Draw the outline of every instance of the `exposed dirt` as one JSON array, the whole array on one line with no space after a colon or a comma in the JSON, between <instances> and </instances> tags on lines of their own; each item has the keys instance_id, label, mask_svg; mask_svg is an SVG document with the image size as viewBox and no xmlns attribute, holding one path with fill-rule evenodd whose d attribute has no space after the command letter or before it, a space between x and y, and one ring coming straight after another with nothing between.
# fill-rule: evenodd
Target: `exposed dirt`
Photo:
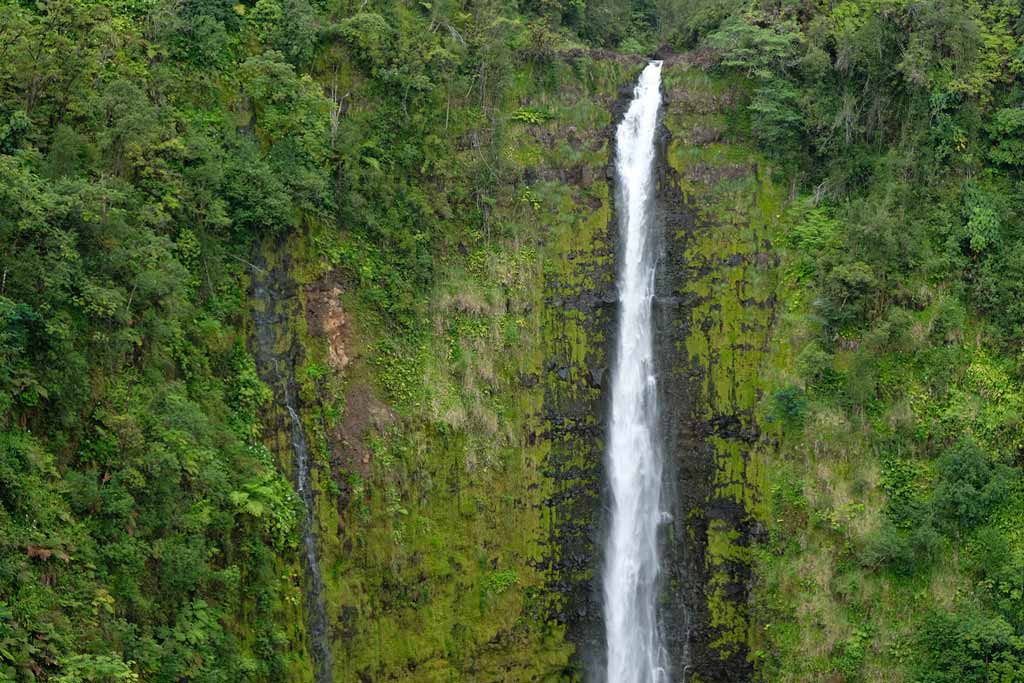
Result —
<instances>
[{"instance_id":1,"label":"exposed dirt","mask_svg":"<svg viewBox=\"0 0 1024 683\"><path fill-rule=\"evenodd\" d=\"M357 472L363 475L368 475L371 463L371 451L366 444L366 438L372 430L379 432L383 431L397 419L392 409L377 398L371 386L363 381L349 386L345 394L346 400L344 414L329 436L332 470L338 473L340 468L348 472Z\"/></svg>"},{"instance_id":2,"label":"exposed dirt","mask_svg":"<svg viewBox=\"0 0 1024 683\"><path fill-rule=\"evenodd\" d=\"M350 331L347 317L341 302L342 288L338 277L332 273L321 280L308 285L305 289L305 314L308 327L313 335L321 337L326 341L330 366L336 372L342 372L348 365L350 360L348 355Z\"/></svg>"},{"instance_id":3,"label":"exposed dirt","mask_svg":"<svg viewBox=\"0 0 1024 683\"><path fill-rule=\"evenodd\" d=\"M333 477L343 492L347 489L347 473L369 474L372 453L366 444L367 436L373 431L381 432L396 420L395 412L375 395L372 387L364 381L350 383L345 389L345 405L342 417L335 425L327 430L328 443ZM341 275L329 272L322 279L305 286L305 318L311 336L323 339L327 349L327 359L337 381L343 381L352 361L353 331L341 298L344 290ZM342 495L340 505L347 505L347 497Z\"/></svg>"}]
</instances>

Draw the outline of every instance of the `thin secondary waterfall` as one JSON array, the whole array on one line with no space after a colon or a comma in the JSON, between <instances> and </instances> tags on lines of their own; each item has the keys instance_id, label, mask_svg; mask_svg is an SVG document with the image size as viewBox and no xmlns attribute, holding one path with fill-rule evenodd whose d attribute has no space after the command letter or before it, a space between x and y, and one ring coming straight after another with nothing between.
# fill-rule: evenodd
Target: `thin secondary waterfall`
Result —
<instances>
[{"instance_id":1,"label":"thin secondary waterfall","mask_svg":"<svg viewBox=\"0 0 1024 683\"><path fill-rule=\"evenodd\" d=\"M659 567L658 528L661 518L662 463L657 430L657 407L652 335L652 304L654 291L656 254L652 229L654 142L660 103L661 61L653 61L642 72L631 103L617 130L616 163L622 253L619 271L619 331L612 382L611 417L607 463L612 498L610 527L605 549L603 585L607 649L607 683L660 683L668 679L656 608Z\"/></svg>"},{"instance_id":2,"label":"thin secondary waterfall","mask_svg":"<svg viewBox=\"0 0 1024 683\"><path fill-rule=\"evenodd\" d=\"M262 379L274 389L275 400L286 408L289 418L296 491L303 505L300 521L301 559L305 576L304 586L305 608L314 683L333 683L333 672L323 580L320 570L317 548L315 506L316 500L308 439L297 409L295 379L295 360L289 348L291 342L280 338L286 331L290 313L287 276L278 268L253 267L253 286L256 360Z\"/></svg>"},{"instance_id":3,"label":"thin secondary waterfall","mask_svg":"<svg viewBox=\"0 0 1024 683\"><path fill-rule=\"evenodd\" d=\"M333 683L331 651L328 642L326 608L324 602L324 587L319 565L315 532L315 497L310 469L310 455L304 428L287 389L285 393L286 407L292 422L291 436L295 460L297 491L303 503L303 514L300 526L302 547L307 575L306 597L307 617L314 664L314 680L318 683Z\"/></svg>"}]
</instances>

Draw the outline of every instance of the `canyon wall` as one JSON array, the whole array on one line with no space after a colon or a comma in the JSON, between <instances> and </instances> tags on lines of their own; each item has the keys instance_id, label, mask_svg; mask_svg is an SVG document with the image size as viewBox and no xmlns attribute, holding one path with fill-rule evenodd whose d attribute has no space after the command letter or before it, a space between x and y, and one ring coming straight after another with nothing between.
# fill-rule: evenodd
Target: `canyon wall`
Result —
<instances>
[{"instance_id":1,"label":"canyon wall","mask_svg":"<svg viewBox=\"0 0 1024 683\"><path fill-rule=\"evenodd\" d=\"M323 234L345 226L311 226L305 234L268 243L254 259L253 294L272 272L275 333L256 348L262 375L280 397L291 386L311 449L316 533L334 681L553 681L590 679L601 669L604 645L599 576L606 499L603 464L611 344L615 320L616 225L611 178L613 132L645 60L583 53L563 56L544 84L523 77L501 115L510 120L499 143L516 181L488 205L487 230L477 243L455 246L439 268L441 276L416 331L391 329L357 295L354 282L333 265ZM672 520L666 528L663 603L674 680L733 681L749 679L747 599L750 577L750 546L759 537L761 441L755 415L758 376L775 309L770 227L781 198L768 169L730 130L735 96L687 58L673 57L665 64L665 112L659 142L658 221L665 238L656 305ZM285 472L294 474L292 440L285 414L276 408L268 413L267 439ZM266 297L253 296L258 311L266 312ZM271 349L287 362L273 370ZM471 151L476 131L467 131L466 148Z\"/></svg>"}]
</instances>

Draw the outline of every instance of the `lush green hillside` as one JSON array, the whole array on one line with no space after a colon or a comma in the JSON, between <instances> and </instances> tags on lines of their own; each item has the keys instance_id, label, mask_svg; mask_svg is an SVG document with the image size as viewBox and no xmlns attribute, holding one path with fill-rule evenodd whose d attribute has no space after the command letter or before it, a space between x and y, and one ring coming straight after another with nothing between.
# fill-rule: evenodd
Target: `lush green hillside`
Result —
<instances>
[{"instance_id":1,"label":"lush green hillside","mask_svg":"<svg viewBox=\"0 0 1024 683\"><path fill-rule=\"evenodd\" d=\"M611 126L646 54L668 55L661 197L670 204L668 266L674 299L669 374L689 385L672 418L703 480L687 495L664 604L690 602L700 634L672 631L703 680L977 682L1024 681L1024 461L1023 297L1024 21L1019 3L940 0L824 4L687 0L435 0L0 2L0 681L309 681L315 677L299 536L304 510L295 489L293 402L312 454L316 531L334 681L549 681L579 679L603 638L593 584L600 515L602 416L615 255L614 206L607 175Z\"/></svg>"},{"instance_id":2,"label":"lush green hillside","mask_svg":"<svg viewBox=\"0 0 1024 683\"><path fill-rule=\"evenodd\" d=\"M763 374L762 420L779 446L767 469L768 542L756 552L754 657L763 681L1012 681L1024 677L1024 546L1019 531L1024 489L1020 478L1024 368L1021 364L1020 257L1024 236L1021 220L1022 20L1020 5L1010 2L841 3L819 8L783 3L763 3L722 16L691 15L690 23L722 72L745 80L749 131L769 154L787 164L792 193L773 240L784 268L773 358Z\"/></svg>"},{"instance_id":3,"label":"lush green hillside","mask_svg":"<svg viewBox=\"0 0 1024 683\"><path fill-rule=\"evenodd\" d=\"M289 244L292 276L305 285L330 272L354 314L351 377L316 363L322 340L306 340L300 377L311 431L319 430L325 495L346 518L343 533L322 534L333 611L403 609L421 599L399 588L446 539L474 540L462 518L483 504L514 510L523 504L482 485L444 516L421 517L405 489L419 473L403 458L428 448L460 454L443 468L488 471L509 458L537 399L493 388L519 379L516 362L500 358L502 343L532 355L520 334L542 290L539 221L576 201L557 178L585 163L600 169L609 155L600 128L610 122L609 102L631 77L629 67L593 62L586 47L650 39L655 10L607 2L537 3L519 8L498 2L183 2L99 3L60 0L0 6L0 266L2 445L0 452L0 676L14 680L307 680L312 674L301 597L303 581L297 546L299 503L287 478L291 465L288 442L275 442L270 389L259 380L252 356L250 287L264 245ZM399 617L386 645L368 646L338 625L338 675L422 659L460 662L493 637L508 610L534 585L525 550L510 545L499 553L515 558L490 567L475 551L426 570L448 601L420 618ZM360 458L331 470L321 441L340 428L348 383L363 387L364 404L386 400L402 427L345 433ZM504 529L488 527L508 512L489 510L477 523L494 546L515 538L515 514ZM523 185L522 168L549 155L548 176ZM590 149L574 151L562 143L564 128L575 124ZM382 620L368 615L355 631L370 634ZM514 657L538 667L528 643ZM547 132L534 143L530 127Z\"/></svg>"}]
</instances>

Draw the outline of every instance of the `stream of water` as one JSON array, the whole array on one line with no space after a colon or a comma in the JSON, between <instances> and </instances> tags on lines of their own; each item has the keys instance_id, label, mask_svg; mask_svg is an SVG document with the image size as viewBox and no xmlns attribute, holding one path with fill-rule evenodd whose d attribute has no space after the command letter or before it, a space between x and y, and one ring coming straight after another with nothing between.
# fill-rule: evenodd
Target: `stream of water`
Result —
<instances>
[{"instance_id":1,"label":"stream of water","mask_svg":"<svg viewBox=\"0 0 1024 683\"><path fill-rule=\"evenodd\" d=\"M282 273L257 267L253 271L254 287L253 291L254 299L258 304L254 309L257 363L263 380L275 390L275 397L286 409L289 417L296 492L303 505L300 521L301 557L305 575L304 587L305 608L314 683L333 683L333 670L323 583L317 550L316 519L316 493L314 489L309 444L296 404L294 360L285 353L278 351L280 334L286 327L288 318Z\"/></svg>"},{"instance_id":2,"label":"stream of water","mask_svg":"<svg viewBox=\"0 0 1024 683\"><path fill-rule=\"evenodd\" d=\"M658 529L661 519L662 460L657 429L658 412L652 334L652 311L657 253L652 226L654 190L655 135L661 101L661 62L653 61L644 69L634 92L634 98L617 130L616 157L617 206L620 219L621 257L618 276L619 328L612 382L611 411L607 465L611 494L611 519L605 548L603 586L607 649L607 683L663 683L668 681L667 664L661 639L656 608L659 570Z\"/></svg>"},{"instance_id":3,"label":"stream of water","mask_svg":"<svg viewBox=\"0 0 1024 683\"><path fill-rule=\"evenodd\" d=\"M304 508L300 526L301 544L307 576L306 595L307 618L315 670L314 674L316 683L333 683L331 650L328 643L326 610L324 598L324 587L319 565L315 527L315 496L310 469L310 455L305 433L301 420L293 405L290 393L285 390L286 407L292 422L291 437L295 463L296 488Z\"/></svg>"}]
</instances>

